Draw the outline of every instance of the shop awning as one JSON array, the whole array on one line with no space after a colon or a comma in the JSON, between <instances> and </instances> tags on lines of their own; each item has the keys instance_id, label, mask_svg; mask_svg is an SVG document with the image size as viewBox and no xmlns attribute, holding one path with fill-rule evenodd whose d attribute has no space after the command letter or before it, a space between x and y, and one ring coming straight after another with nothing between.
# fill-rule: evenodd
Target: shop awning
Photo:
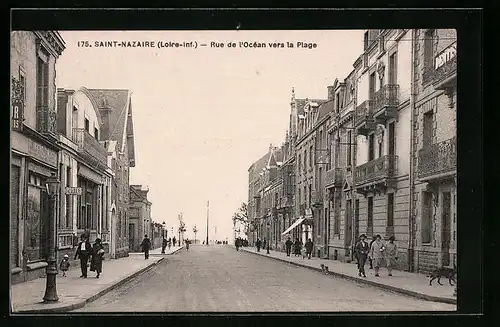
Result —
<instances>
[{"instance_id":1,"label":"shop awning","mask_svg":"<svg viewBox=\"0 0 500 327\"><path fill-rule=\"evenodd\" d=\"M288 233L293 229L303 222L305 218L300 218L296 220L288 229L284 231L281 235L284 235Z\"/></svg>"}]
</instances>

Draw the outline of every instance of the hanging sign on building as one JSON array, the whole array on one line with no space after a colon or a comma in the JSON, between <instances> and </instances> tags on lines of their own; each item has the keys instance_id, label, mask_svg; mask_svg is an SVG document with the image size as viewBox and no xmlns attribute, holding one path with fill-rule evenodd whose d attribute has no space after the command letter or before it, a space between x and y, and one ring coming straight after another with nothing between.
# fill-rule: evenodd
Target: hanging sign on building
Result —
<instances>
[{"instance_id":1,"label":"hanging sign on building","mask_svg":"<svg viewBox=\"0 0 500 327\"><path fill-rule=\"evenodd\" d=\"M66 187L65 190L65 194L68 195L82 195L82 188L80 187Z\"/></svg>"},{"instance_id":2,"label":"hanging sign on building","mask_svg":"<svg viewBox=\"0 0 500 327\"><path fill-rule=\"evenodd\" d=\"M13 100L12 103L12 129L16 131L22 131L23 111L23 101L19 100Z\"/></svg>"},{"instance_id":3,"label":"hanging sign on building","mask_svg":"<svg viewBox=\"0 0 500 327\"><path fill-rule=\"evenodd\" d=\"M456 43L450 46L440 53L440 54L436 56L435 61L435 69L437 69L442 66L456 57Z\"/></svg>"}]
</instances>

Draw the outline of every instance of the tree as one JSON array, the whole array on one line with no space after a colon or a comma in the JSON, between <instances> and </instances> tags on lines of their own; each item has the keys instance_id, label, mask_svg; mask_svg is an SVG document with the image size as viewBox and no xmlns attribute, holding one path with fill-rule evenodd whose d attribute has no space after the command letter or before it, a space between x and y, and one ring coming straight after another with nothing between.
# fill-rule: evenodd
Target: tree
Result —
<instances>
[{"instance_id":1,"label":"tree","mask_svg":"<svg viewBox=\"0 0 500 327\"><path fill-rule=\"evenodd\" d=\"M243 225L244 231L245 232L247 231L248 227L248 209L247 204L243 202L237 211L233 216L232 218L233 222L233 227L236 233L237 230L236 225Z\"/></svg>"},{"instance_id":2,"label":"tree","mask_svg":"<svg viewBox=\"0 0 500 327\"><path fill-rule=\"evenodd\" d=\"M196 226L197 225L194 225L193 230L193 232L195 236L195 245L196 243L196 235L198 230Z\"/></svg>"}]
</instances>

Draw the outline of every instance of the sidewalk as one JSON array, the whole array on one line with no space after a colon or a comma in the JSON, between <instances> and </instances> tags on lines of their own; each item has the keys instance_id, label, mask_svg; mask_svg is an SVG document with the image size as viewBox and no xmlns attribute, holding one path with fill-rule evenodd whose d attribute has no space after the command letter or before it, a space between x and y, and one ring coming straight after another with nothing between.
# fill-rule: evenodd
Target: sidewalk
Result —
<instances>
[{"instance_id":1,"label":"sidewalk","mask_svg":"<svg viewBox=\"0 0 500 327\"><path fill-rule=\"evenodd\" d=\"M412 273L404 271L393 270L393 277L388 277L386 268L381 268L379 277L374 277L374 271L369 269L368 261L365 267L367 278L359 277L356 264L324 259L313 258L309 259L303 259L302 256L298 257L293 256L287 257L285 253L270 250L270 254L266 254L266 250L261 250L261 252L256 252L256 248L248 247L240 249L243 251L286 262L291 264L308 268L321 272L321 264L328 266L330 274L335 277L340 277L399 293L426 300L451 304L456 304L456 297L453 296L454 290L454 286L450 286L448 280L444 278L441 279L442 286L437 283L437 279L433 281L432 287L429 284L429 278L422 274Z\"/></svg>"},{"instance_id":2,"label":"sidewalk","mask_svg":"<svg viewBox=\"0 0 500 327\"><path fill-rule=\"evenodd\" d=\"M95 273L89 271L87 279L79 278L81 274L79 264L73 265L67 273L67 277L62 277L60 271L57 277L57 292L59 297L59 301L53 304L43 304L43 297L45 292L46 278L40 278L30 281L17 284L11 286L11 305L13 313L55 313L71 311L83 307L87 303L94 301L99 297L116 288L146 271L165 259L165 255L153 256L146 260L141 256L132 254L128 257L117 259L106 259L103 263L103 270L99 279L95 279ZM182 248L171 248L170 254L175 253Z\"/></svg>"},{"instance_id":3,"label":"sidewalk","mask_svg":"<svg viewBox=\"0 0 500 327\"><path fill-rule=\"evenodd\" d=\"M162 254L161 251L161 247L156 249L150 250L149 255L150 253L150 257L153 256L163 256L173 254L185 247L183 246L178 246L174 247L170 247L172 248L168 249L168 246L165 250L165 254ZM139 255L144 256L144 252L130 252L129 255L134 256Z\"/></svg>"}]
</instances>

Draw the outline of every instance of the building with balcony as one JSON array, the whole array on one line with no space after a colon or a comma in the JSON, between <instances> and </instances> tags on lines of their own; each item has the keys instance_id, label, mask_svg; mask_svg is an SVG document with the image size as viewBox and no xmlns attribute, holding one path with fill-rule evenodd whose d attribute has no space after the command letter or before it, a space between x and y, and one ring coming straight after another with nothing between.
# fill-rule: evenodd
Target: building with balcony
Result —
<instances>
[{"instance_id":1,"label":"building with balcony","mask_svg":"<svg viewBox=\"0 0 500 327\"><path fill-rule=\"evenodd\" d=\"M332 87L333 110L330 114L330 122L328 126L327 135L329 153L325 184L325 189L327 202L325 208L328 221L328 251L325 256L331 259L342 260L349 258L353 235L352 234L351 212L345 209L350 208L353 197L352 178L352 171L353 155L355 147L352 124L354 119L354 92L352 80L352 72L342 82L336 81Z\"/></svg>"},{"instance_id":2,"label":"building with balcony","mask_svg":"<svg viewBox=\"0 0 500 327\"><path fill-rule=\"evenodd\" d=\"M409 239L410 166L411 111L410 102L412 75L412 32L408 30L388 30L366 31L374 37L369 38L364 52L354 64L353 80L355 93L354 140L356 147L355 161L353 165L353 186L357 195L346 206L349 215L354 214L354 229L356 234L351 239L351 247L359 234L364 233L370 237L379 234L383 237L395 236L403 264L400 268L408 265L407 258Z\"/></svg>"},{"instance_id":3,"label":"building with balcony","mask_svg":"<svg viewBox=\"0 0 500 327\"><path fill-rule=\"evenodd\" d=\"M249 177L248 192L248 206L247 204L248 214L249 228L247 233L247 237L250 244L254 244L258 237L262 240L261 236L262 206L262 199L261 192L263 181L263 173L269 160L270 152L268 151L265 155L251 165L248 170Z\"/></svg>"},{"instance_id":4,"label":"building with balcony","mask_svg":"<svg viewBox=\"0 0 500 327\"><path fill-rule=\"evenodd\" d=\"M98 106L87 89L82 87L78 90L58 89L57 96L57 127L58 137L61 147L59 154L59 179L61 183L59 202L58 243L58 259L65 254L72 256L74 252L74 247L83 233L87 234L91 243L98 237L102 240L107 254L109 254L111 217L110 211L111 203L111 185L114 173L108 165L108 154L103 141L100 140L103 123Z\"/></svg>"},{"instance_id":5,"label":"building with balcony","mask_svg":"<svg viewBox=\"0 0 500 327\"><path fill-rule=\"evenodd\" d=\"M456 187L457 183L456 130L456 113L457 39L456 30L415 29L414 46L415 50L414 73L415 84L414 131L412 160L415 185L413 200L413 225L412 260L415 271L424 273L441 266L452 267L456 262L457 250L456 227Z\"/></svg>"},{"instance_id":6,"label":"building with balcony","mask_svg":"<svg viewBox=\"0 0 500 327\"><path fill-rule=\"evenodd\" d=\"M278 170L278 177L282 183L280 190L277 207L279 224L278 235L281 241L281 247L284 248L284 244L289 236L294 241L298 235L292 235L297 229L289 230L293 233L291 235L288 230L294 221L295 213L294 197L295 189L295 148L294 144L295 140L292 136L289 129L286 133L284 142L281 147L282 159L283 161Z\"/></svg>"},{"instance_id":7,"label":"building with balcony","mask_svg":"<svg viewBox=\"0 0 500 327\"><path fill-rule=\"evenodd\" d=\"M57 31L12 31L11 36L10 70L11 74L11 208L10 233L10 262L12 282L17 283L40 277L45 271L48 248L47 242L49 214L49 202L46 190L46 181L53 173L58 174L58 154L59 148L56 130L56 104L55 65L58 58L65 49L65 43Z\"/></svg>"},{"instance_id":8,"label":"building with balcony","mask_svg":"<svg viewBox=\"0 0 500 327\"><path fill-rule=\"evenodd\" d=\"M135 154L131 91L123 89L88 89L90 95L99 108L99 113L103 123L99 132L101 140L105 140L104 145L107 150L108 156L108 166L112 169L114 176L111 185L111 202L110 211L111 217L110 242L111 246L110 253L111 257L116 258L128 256L129 248L129 220L128 216L130 187L129 189L130 168L135 167Z\"/></svg>"},{"instance_id":9,"label":"building with balcony","mask_svg":"<svg viewBox=\"0 0 500 327\"><path fill-rule=\"evenodd\" d=\"M140 245L145 235L148 235L152 241L153 239L152 231L150 227L152 223L151 214L151 206L152 204L147 197L149 190L148 186L138 185L130 185L129 218L129 248L131 252L141 252Z\"/></svg>"},{"instance_id":10,"label":"building with balcony","mask_svg":"<svg viewBox=\"0 0 500 327\"><path fill-rule=\"evenodd\" d=\"M328 162L328 151L326 139L328 122L330 118L329 114L333 109L333 100L329 95L327 100L321 99L297 99L292 93L292 114L297 116L297 130L295 175L296 181L295 195L296 203L296 218L302 220L298 226L302 243L304 243L310 238L314 244L313 255L318 256L327 250L327 231L324 205L325 201L324 180ZM327 88L330 93L331 88Z\"/></svg>"}]
</instances>

